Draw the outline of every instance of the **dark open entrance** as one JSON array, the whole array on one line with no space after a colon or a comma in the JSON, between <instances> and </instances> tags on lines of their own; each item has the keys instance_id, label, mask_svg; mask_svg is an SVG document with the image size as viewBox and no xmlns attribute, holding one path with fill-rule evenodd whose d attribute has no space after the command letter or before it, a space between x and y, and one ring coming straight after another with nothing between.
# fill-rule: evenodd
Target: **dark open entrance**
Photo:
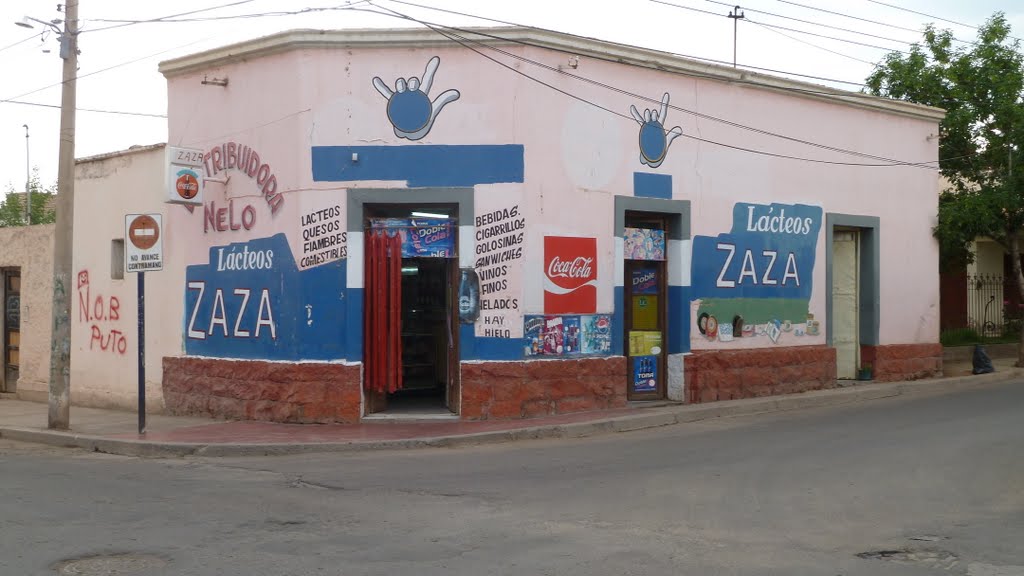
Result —
<instances>
[{"instance_id":1,"label":"dark open entrance","mask_svg":"<svg viewBox=\"0 0 1024 576\"><path fill-rule=\"evenodd\" d=\"M395 205L365 205L365 229L368 240L373 234L398 235L402 240L400 267L388 261L389 273L383 275L390 300L384 300L389 308L393 302L395 308L377 316L386 318L387 338L367 334L363 356L370 362L382 345L394 351L396 360L392 368L400 373L399 386L383 391L368 386L366 414L385 412L389 415L427 415L459 411L456 291L458 272L457 256L458 208L451 204ZM367 256L367 298L365 314L373 316L379 299L370 294L372 281L379 281L380 275L371 280L375 266L383 265ZM396 281L400 288L394 291Z\"/></svg>"}]
</instances>

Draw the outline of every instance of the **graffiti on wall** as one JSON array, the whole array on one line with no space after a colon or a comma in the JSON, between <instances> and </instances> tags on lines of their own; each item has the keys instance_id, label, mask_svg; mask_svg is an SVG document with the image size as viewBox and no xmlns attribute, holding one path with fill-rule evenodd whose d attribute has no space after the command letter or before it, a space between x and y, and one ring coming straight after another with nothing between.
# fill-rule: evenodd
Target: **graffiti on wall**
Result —
<instances>
[{"instance_id":1,"label":"graffiti on wall","mask_svg":"<svg viewBox=\"0 0 1024 576\"><path fill-rule=\"evenodd\" d=\"M666 131L665 127L670 99L670 95L667 91L662 98L660 108L656 110L646 109L642 115L634 104L630 106L630 112L635 121L640 124L639 141L640 157L641 163L652 168L657 168L662 164L673 141L682 134L682 128L678 126Z\"/></svg>"},{"instance_id":2,"label":"graffiti on wall","mask_svg":"<svg viewBox=\"0 0 1024 576\"><path fill-rule=\"evenodd\" d=\"M84 326L88 326L89 334L89 350L123 357L127 352L128 345L127 338L120 323L121 315L121 304L118 296L105 294L99 291L93 292L90 282L90 274L88 270L81 270L77 276L78 308L79 306L78 322Z\"/></svg>"},{"instance_id":3,"label":"graffiti on wall","mask_svg":"<svg viewBox=\"0 0 1024 576\"><path fill-rule=\"evenodd\" d=\"M428 61L422 78L412 77L406 79L398 78L395 83L395 89L391 90L380 77L374 77L372 81L374 87L387 101L387 115L397 137L411 140L419 140L428 134L437 116L445 106L459 99L460 91L453 89L446 90L431 102L429 95L440 61L439 57L435 56Z\"/></svg>"},{"instance_id":4,"label":"graffiti on wall","mask_svg":"<svg viewBox=\"0 0 1024 576\"><path fill-rule=\"evenodd\" d=\"M546 314L591 314L596 312L597 304L597 238L565 237L546 236L544 240L544 310Z\"/></svg>"},{"instance_id":5,"label":"graffiti on wall","mask_svg":"<svg viewBox=\"0 0 1024 576\"><path fill-rule=\"evenodd\" d=\"M822 221L821 207L796 204L760 204L738 203L734 206L732 231L714 237L698 236L693 239L692 278L693 316L698 330L693 337L722 342L731 342L739 338L763 337L775 343L795 337L820 335L820 321L815 319L809 308L817 244Z\"/></svg>"},{"instance_id":6,"label":"graffiti on wall","mask_svg":"<svg viewBox=\"0 0 1024 576\"><path fill-rule=\"evenodd\" d=\"M211 248L208 264L189 266L186 271L185 310L186 354L232 358L252 358L276 360L326 360L342 358L345 311L344 301L345 271L344 261L337 261L301 271L297 267L284 234Z\"/></svg>"},{"instance_id":7,"label":"graffiti on wall","mask_svg":"<svg viewBox=\"0 0 1024 576\"><path fill-rule=\"evenodd\" d=\"M520 211L519 203L514 205L480 214L475 217L475 268L480 280L480 316L477 321L476 335L482 337L512 338L519 336L520 300L521 288L519 274L522 262L526 220Z\"/></svg>"}]
</instances>

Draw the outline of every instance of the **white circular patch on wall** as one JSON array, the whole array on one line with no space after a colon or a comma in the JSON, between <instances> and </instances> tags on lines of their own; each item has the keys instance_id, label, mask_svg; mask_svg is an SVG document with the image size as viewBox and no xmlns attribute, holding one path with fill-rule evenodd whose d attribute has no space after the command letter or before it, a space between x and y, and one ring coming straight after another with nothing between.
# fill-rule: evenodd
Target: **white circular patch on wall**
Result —
<instances>
[{"instance_id":1,"label":"white circular patch on wall","mask_svg":"<svg viewBox=\"0 0 1024 576\"><path fill-rule=\"evenodd\" d=\"M562 134L562 152L565 172L577 188L600 190L606 190L622 165L625 156L631 154L635 155L635 150L624 149L621 136L622 124L624 120L595 107L578 101L570 104L565 117Z\"/></svg>"}]
</instances>

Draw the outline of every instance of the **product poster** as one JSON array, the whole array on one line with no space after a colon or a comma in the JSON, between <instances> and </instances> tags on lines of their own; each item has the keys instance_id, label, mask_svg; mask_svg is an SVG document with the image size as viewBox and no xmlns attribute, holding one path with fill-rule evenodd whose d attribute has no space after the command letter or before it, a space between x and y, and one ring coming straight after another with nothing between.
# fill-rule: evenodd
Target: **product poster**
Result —
<instances>
[{"instance_id":1,"label":"product poster","mask_svg":"<svg viewBox=\"0 0 1024 576\"><path fill-rule=\"evenodd\" d=\"M634 295L632 298L632 328L638 330L657 330L659 326L659 307L658 303L659 299L657 295Z\"/></svg>"},{"instance_id":2,"label":"product poster","mask_svg":"<svg viewBox=\"0 0 1024 576\"><path fill-rule=\"evenodd\" d=\"M656 355L660 355L662 348L662 335L660 332L648 331L629 331L629 356Z\"/></svg>"},{"instance_id":3,"label":"product poster","mask_svg":"<svg viewBox=\"0 0 1024 576\"><path fill-rule=\"evenodd\" d=\"M564 343L564 325L562 317L559 316L545 317L543 346L542 350L542 354L547 355L562 355L564 352L563 341Z\"/></svg>"},{"instance_id":4,"label":"product poster","mask_svg":"<svg viewBox=\"0 0 1024 576\"><path fill-rule=\"evenodd\" d=\"M632 362L632 384L633 392L639 393L656 391L657 387L657 381L658 359L656 356L645 355L633 357Z\"/></svg>"},{"instance_id":5,"label":"product poster","mask_svg":"<svg viewBox=\"0 0 1024 576\"><path fill-rule=\"evenodd\" d=\"M661 230L634 228L624 228L624 255L626 259L635 260L661 261L665 260L665 232Z\"/></svg>"},{"instance_id":6,"label":"product poster","mask_svg":"<svg viewBox=\"0 0 1024 576\"><path fill-rule=\"evenodd\" d=\"M402 242L402 258L425 257L455 258L455 240L456 228L448 219L422 219L418 218L410 219L387 218L371 220L371 227L377 229L381 228L392 229L400 235Z\"/></svg>"},{"instance_id":7,"label":"product poster","mask_svg":"<svg viewBox=\"0 0 1024 576\"><path fill-rule=\"evenodd\" d=\"M590 354L611 354L611 323L609 315L563 316L541 316L537 315L524 317L525 356L572 356Z\"/></svg>"},{"instance_id":8,"label":"product poster","mask_svg":"<svg viewBox=\"0 0 1024 576\"><path fill-rule=\"evenodd\" d=\"M579 316L564 316L562 320L563 331L564 335L563 340L563 354L576 354L580 353L581 325Z\"/></svg>"},{"instance_id":9,"label":"product poster","mask_svg":"<svg viewBox=\"0 0 1024 576\"><path fill-rule=\"evenodd\" d=\"M611 354L611 321L610 316L606 315L581 316L582 342L582 348L581 352L584 354Z\"/></svg>"},{"instance_id":10,"label":"product poster","mask_svg":"<svg viewBox=\"0 0 1024 576\"><path fill-rule=\"evenodd\" d=\"M544 335L544 316L526 316L524 319L524 327L525 353L528 357L542 354Z\"/></svg>"},{"instance_id":11,"label":"product poster","mask_svg":"<svg viewBox=\"0 0 1024 576\"><path fill-rule=\"evenodd\" d=\"M658 284L657 269L653 267L645 267L632 270L631 278L632 284L632 294L637 295L654 295L658 293Z\"/></svg>"}]
</instances>

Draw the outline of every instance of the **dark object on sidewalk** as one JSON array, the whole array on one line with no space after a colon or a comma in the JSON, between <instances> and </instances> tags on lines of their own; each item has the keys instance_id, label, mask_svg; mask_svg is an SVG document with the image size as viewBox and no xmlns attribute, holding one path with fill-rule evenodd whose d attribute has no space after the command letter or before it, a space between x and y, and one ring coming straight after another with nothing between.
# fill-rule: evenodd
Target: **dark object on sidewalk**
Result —
<instances>
[{"instance_id":1,"label":"dark object on sidewalk","mask_svg":"<svg viewBox=\"0 0 1024 576\"><path fill-rule=\"evenodd\" d=\"M858 375L857 379L860 381L871 381L873 378L873 366L869 363L864 363L858 370Z\"/></svg>"},{"instance_id":2,"label":"dark object on sidewalk","mask_svg":"<svg viewBox=\"0 0 1024 576\"><path fill-rule=\"evenodd\" d=\"M981 374L993 373L995 370L990 358L985 351L984 347L980 345L976 345L973 354L973 369L972 373L976 375Z\"/></svg>"}]
</instances>

